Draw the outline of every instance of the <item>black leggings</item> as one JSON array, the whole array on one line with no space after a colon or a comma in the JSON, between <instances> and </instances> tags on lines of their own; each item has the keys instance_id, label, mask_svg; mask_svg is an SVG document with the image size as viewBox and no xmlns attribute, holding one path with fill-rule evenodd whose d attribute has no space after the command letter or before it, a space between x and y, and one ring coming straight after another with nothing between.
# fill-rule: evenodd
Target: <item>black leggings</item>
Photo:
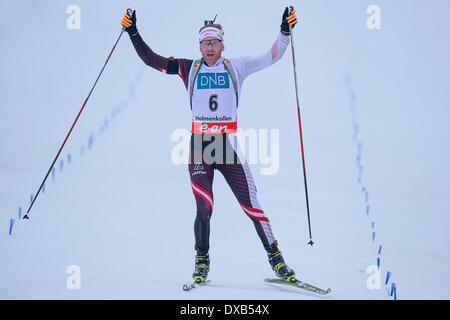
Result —
<instances>
[{"instance_id":1,"label":"black leggings","mask_svg":"<svg viewBox=\"0 0 450 320\"><path fill-rule=\"evenodd\" d=\"M195 198L197 207L197 213L194 226L196 249L205 252L209 250L210 223L214 204L212 189L214 174L214 170L218 170L223 175L242 208L252 221L265 249L269 250L272 244L275 242L269 219L265 215L258 202L256 192L256 187L248 164L238 155L239 151L236 136L231 134L208 135L192 134L191 139L191 155L189 165L189 171L191 180L191 184Z\"/></svg>"}]
</instances>

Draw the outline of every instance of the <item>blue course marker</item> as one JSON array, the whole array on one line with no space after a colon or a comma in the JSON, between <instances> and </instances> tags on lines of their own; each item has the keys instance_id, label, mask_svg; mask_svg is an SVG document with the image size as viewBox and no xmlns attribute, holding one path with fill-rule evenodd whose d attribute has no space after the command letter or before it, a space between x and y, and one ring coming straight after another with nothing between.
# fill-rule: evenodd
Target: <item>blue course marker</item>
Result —
<instances>
[{"instance_id":1,"label":"blue course marker","mask_svg":"<svg viewBox=\"0 0 450 320\"><path fill-rule=\"evenodd\" d=\"M390 279L391 273L390 271L387 271L385 283L385 285L386 287Z\"/></svg>"},{"instance_id":2,"label":"blue course marker","mask_svg":"<svg viewBox=\"0 0 450 320\"><path fill-rule=\"evenodd\" d=\"M353 130L354 128L353 135L353 141L356 142L358 135L358 127L355 123Z\"/></svg>"},{"instance_id":3,"label":"blue course marker","mask_svg":"<svg viewBox=\"0 0 450 320\"><path fill-rule=\"evenodd\" d=\"M362 147L363 146L361 142L359 144L358 142L357 148L359 153L361 153Z\"/></svg>"},{"instance_id":4,"label":"blue course marker","mask_svg":"<svg viewBox=\"0 0 450 320\"><path fill-rule=\"evenodd\" d=\"M16 220L11 218L10 220L9 235L13 234L12 233L13 226L15 221Z\"/></svg>"},{"instance_id":5,"label":"blue course marker","mask_svg":"<svg viewBox=\"0 0 450 320\"><path fill-rule=\"evenodd\" d=\"M91 133L88 140L88 149L91 150L93 144L94 138L94 137L93 133Z\"/></svg>"},{"instance_id":6,"label":"blue course marker","mask_svg":"<svg viewBox=\"0 0 450 320\"><path fill-rule=\"evenodd\" d=\"M396 299L396 284L394 283L392 283L391 288L390 296L393 296L395 301Z\"/></svg>"},{"instance_id":7,"label":"blue course marker","mask_svg":"<svg viewBox=\"0 0 450 320\"><path fill-rule=\"evenodd\" d=\"M382 254L381 253L382 247L382 245L379 245L378 255Z\"/></svg>"},{"instance_id":8,"label":"blue course marker","mask_svg":"<svg viewBox=\"0 0 450 320\"><path fill-rule=\"evenodd\" d=\"M18 215L19 219L21 219L22 209L21 207L17 208L20 209L18 211Z\"/></svg>"}]
</instances>

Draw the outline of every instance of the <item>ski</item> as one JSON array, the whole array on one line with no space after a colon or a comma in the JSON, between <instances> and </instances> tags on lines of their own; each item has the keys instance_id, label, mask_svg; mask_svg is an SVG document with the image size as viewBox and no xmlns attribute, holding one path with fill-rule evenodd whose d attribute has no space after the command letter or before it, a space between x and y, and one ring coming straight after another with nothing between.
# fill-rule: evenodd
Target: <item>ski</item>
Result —
<instances>
[{"instance_id":1,"label":"ski","mask_svg":"<svg viewBox=\"0 0 450 320\"><path fill-rule=\"evenodd\" d=\"M208 282L209 284L210 280L205 280L207 281L195 281L188 285L187 284L183 285L183 290L185 291L189 291L197 287L198 286L205 286Z\"/></svg>"},{"instance_id":2,"label":"ski","mask_svg":"<svg viewBox=\"0 0 450 320\"><path fill-rule=\"evenodd\" d=\"M308 284L297 279L293 279L289 281L283 279L277 278L266 278L265 281L269 283L279 284L291 286L309 291L320 294L325 295L332 291L329 287L327 290Z\"/></svg>"}]
</instances>

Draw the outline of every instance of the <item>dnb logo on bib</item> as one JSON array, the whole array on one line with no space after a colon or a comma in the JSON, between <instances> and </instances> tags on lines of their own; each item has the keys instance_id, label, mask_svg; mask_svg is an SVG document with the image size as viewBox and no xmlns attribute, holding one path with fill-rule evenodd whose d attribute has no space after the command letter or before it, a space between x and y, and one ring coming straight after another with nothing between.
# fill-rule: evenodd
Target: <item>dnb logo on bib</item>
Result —
<instances>
[{"instance_id":1,"label":"dnb logo on bib","mask_svg":"<svg viewBox=\"0 0 450 320\"><path fill-rule=\"evenodd\" d=\"M226 89L230 88L229 74L227 73L200 73L198 74L197 83L197 89Z\"/></svg>"}]
</instances>

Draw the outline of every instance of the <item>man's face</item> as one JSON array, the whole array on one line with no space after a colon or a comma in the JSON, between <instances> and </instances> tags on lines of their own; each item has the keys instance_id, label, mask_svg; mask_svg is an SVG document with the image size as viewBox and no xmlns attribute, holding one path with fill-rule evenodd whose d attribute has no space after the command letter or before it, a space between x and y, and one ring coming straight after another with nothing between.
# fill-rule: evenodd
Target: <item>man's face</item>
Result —
<instances>
[{"instance_id":1,"label":"man's face","mask_svg":"<svg viewBox=\"0 0 450 320\"><path fill-rule=\"evenodd\" d=\"M224 45L217 39L213 37L206 37L200 44L200 50L202 53L204 59L207 63L209 66L213 66L216 62L221 56L221 54L224 49Z\"/></svg>"}]
</instances>

